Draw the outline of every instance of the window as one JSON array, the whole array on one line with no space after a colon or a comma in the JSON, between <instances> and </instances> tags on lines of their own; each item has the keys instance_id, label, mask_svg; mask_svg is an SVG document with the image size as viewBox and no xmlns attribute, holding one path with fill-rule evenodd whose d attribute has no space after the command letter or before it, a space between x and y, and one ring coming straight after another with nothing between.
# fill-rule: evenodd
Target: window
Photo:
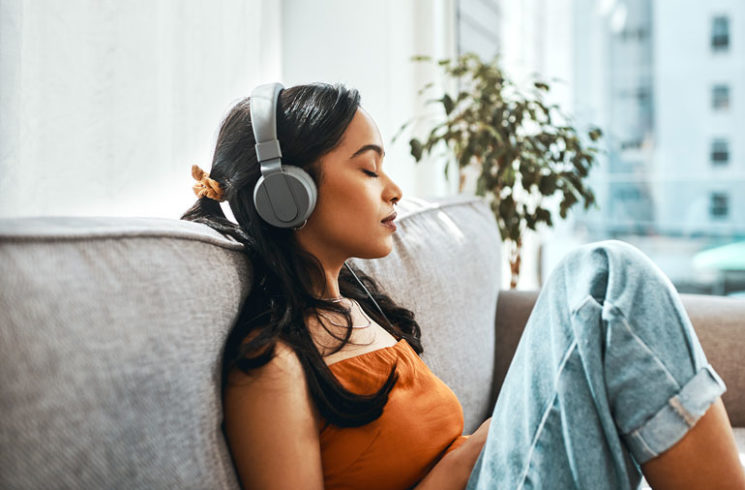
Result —
<instances>
[{"instance_id":1,"label":"window","mask_svg":"<svg viewBox=\"0 0 745 490\"><path fill-rule=\"evenodd\" d=\"M539 285L570 247L569 243L578 244L616 238L636 245L663 269L680 292L706 294L745 291L745 274L722 281L720 273L702 274L693 264L698 252L743 239L745 231L745 157L745 123L741 108L745 102L745 72L734 66L742 61L741 29L745 24L745 0L694 1L686 3L686 15L681 15L681 2L648 0L523 1L498 0L502 11L499 25L503 69L525 75L534 71L544 78L569 80L567 93L556 94L556 101L582 128L597 125L604 131L601 151L586 181L595 193L597 207L575 209L571 223L538 233L545 254L541 256ZM680 84L697 88L688 101L678 88ZM598 62L593 46L603 46L602 61ZM454 0L458 2L478 4L488 0ZM551 5L549 10L535 7L539 4ZM557 32L555 25L567 26Z\"/></svg>"},{"instance_id":2,"label":"window","mask_svg":"<svg viewBox=\"0 0 745 490\"><path fill-rule=\"evenodd\" d=\"M639 41L637 42L645 41L649 36L649 29L645 26L641 26L637 28L627 28L621 31L620 34L621 39L625 42L632 41Z\"/></svg>"},{"instance_id":3,"label":"window","mask_svg":"<svg viewBox=\"0 0 745 490\"><path fill-rule=\"evenodd\" d=\"M729 18L726 16L718 16L713 18L711 34L711 47L713 51L727 51L729 48Z\"/></svg>"},{"instance_id":4,"label":"window","mask_svg":"<svg viewBox=\"0 0 745 490\"><path fill-rule=\"evenodd\" d=\"M710 194L710 216L717 218L726 218L729 214L729 197L727 193L715 192Z\"/></svg>"},{"instance_id":5,"label":"window","mask_svg":"<svg viewBox=\"0 0 745 490\"><path fill-rule=\"evenodd\" d=\"M714 139L711 145L710 160L713 165L726 165L729 161L729 144L728 140L724 139Z\"/></svg>"},{"instance_id":6,"label":"window","mask_svg":"<svg viewBox=\"0 0 745 490\"><path fill-rule=\"evenodd\" d=\"M632 140L625 140L620 142L620 148L622 151L627 150L641 149L643 142L641 139L634 139Z\"/></svg>"},{"instance_id":7,"label":"window","mask_svg":"<svg viewBox=\"0 0 745 490\"><path fill-rule=\"evenodd\" d=\"M725 110L729 108L730 104L730 95L729 86L723 84L713 85L712 92L712 108L715 110Z\"/></svg>"}]
</instances>

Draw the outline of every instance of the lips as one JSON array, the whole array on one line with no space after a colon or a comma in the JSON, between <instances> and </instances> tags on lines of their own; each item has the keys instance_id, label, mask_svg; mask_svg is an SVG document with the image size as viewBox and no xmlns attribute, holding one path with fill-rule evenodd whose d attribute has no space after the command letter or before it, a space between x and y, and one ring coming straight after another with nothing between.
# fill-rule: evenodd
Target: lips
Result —
<instances>
[{"instance_id":1,"label":"lips","mask_svg":"<svg viewBox=\"0 0 745 490\"><path fill-rule=\"evenodd\" d=\"M384 219L381 222L382 224L392 231L396 232L396 226L394 222L393 222L398 214L395 211L389 215Z\"/></svg>"}]
</instances>

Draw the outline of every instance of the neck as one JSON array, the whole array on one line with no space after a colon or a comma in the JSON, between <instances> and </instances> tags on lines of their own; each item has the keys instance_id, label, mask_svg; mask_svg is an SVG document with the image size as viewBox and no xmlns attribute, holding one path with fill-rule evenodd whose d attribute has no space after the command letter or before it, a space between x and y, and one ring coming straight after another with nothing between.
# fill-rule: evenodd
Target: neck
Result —
<instances>
[{"instance_id":1,"label":"neck","mask_svg":"<svg viewBox=\"0 0 745 490\"><path fill-rule=\"evenodd\" d=\"M332 267L323 266L325 283L325 288L323 284L317 290L318 297L322 297L324 299L335 299L341 297L338 279L343 262L342 264L336 265Z\"/></svg>"},{"instance_id":2,"label":"neck","mask_svg":"<svg viewBox=\"0 0 745 490\"><path fill-rule=\"evenodd\" d=\"M306 238L302 230L295 232L295 238L299 246L313 256L320 262L323 273L323 278L318 278L314 277L313 292L316 297L326 299L334 299L341 297L338 279L341 270L347 257L345 257L340 254L329 251L334 247L314 247Z\"/></svg>"}]
</instances>

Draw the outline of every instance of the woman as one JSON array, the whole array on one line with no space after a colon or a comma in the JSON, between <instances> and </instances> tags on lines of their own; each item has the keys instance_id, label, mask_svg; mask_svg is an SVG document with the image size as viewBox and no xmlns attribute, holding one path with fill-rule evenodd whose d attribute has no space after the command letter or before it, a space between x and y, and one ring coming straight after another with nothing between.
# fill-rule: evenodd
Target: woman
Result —
<instances>
[{"instance_id":1,"label":"woman","mask_svg":"<svg viewBox=\"0 0 745 490\"><path fill-rule=\"evenodd\" d=\"M344 87L318 84L284 89L276 85L236 104L222 123L209 175L193 167L199 201L182 217L208 225L243 242L254 266L254 287L225 345L223 380L225 432L241 482L245 488L460 488L634 488L640 480L638 464L654 488L745 488L731 429L719 397L725 387L706 361L672 286L647 258L619 241L584 246L564 260L544 287L525 330L493 414L471 437L462 437L462 411L452 392L421 363L420 329L411 312L395 304L369 277L345 265L349 257L377 258L392 252L396 204L402 192L384 171L384 145L373 119L360 105L359 93ZM225 219L218 202L228 200L238 224ZM278 184L272 175L293 175ZM276 115L276 144L272 135Z\"/></svg>"}]
</instances>

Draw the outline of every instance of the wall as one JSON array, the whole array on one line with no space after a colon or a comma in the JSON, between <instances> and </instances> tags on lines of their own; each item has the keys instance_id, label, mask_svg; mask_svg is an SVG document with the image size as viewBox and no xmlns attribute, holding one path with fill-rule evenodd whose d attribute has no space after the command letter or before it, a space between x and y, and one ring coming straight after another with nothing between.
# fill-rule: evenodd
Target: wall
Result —
<instances>
[{"instance_id":1,"label":"wall","mask_svg":"<svg viewBox=\"0 0 745 490\"><path fill-rule=\"evenodd\" d=\"M282 0L282 71L285 84L290 85L317 81L340 82L358 89L362 97L362 105L374 118L381 132L386 149L384 166L406 195L424 197L445 195L455 191L458 179L445 180L443 176L443 158L436 158L417 164L410 155L408 143L411 133L404 133L394 144L391 140L402 124L418 113L440 114L432 105L423 108L424 98L416 95L416 91L439 74L434 64L413 63L410 59L412 55L425 54L438 58L454 56L454 0L415 0L403 2L395 0L358 0L353 3L343 0L328 0L321 2L309 2L301 0ZM413 134L423 136L422 131L429 126L425 123L416 127Z\"/></svg>"},{"instance_id":2,"label":"wall","mask_svg":"<svg viewBox=\"0 0 745 490\"><path fill-rule=\"evenodd\" d=\"M228 107L262 79L280 77L279 4L266 0L230 0L214 3L176 0L113 2L86 0L24 2L1 0L0 11L0 217L44 215L109 215L178 217L194 200L190 167L194 162L208 170L217 127Z\"/></svg>"}]
</instances>

